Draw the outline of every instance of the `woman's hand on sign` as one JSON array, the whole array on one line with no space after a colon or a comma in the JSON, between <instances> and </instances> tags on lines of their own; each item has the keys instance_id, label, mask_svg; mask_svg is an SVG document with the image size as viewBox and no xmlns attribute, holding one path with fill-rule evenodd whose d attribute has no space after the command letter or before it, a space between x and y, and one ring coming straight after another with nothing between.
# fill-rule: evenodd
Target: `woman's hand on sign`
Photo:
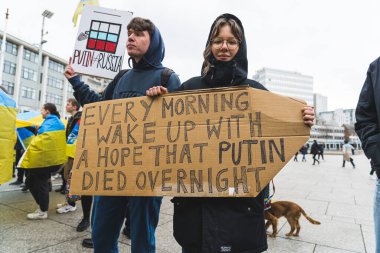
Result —
<instances>
[{"instance_id":1,"label":"woman's hand on sign","mask_svg":"<svg viewBox=\"0 0 380 253\"><path fill-rule=\"evenodd\" d=\"M313 123L315 116L314 118L315 113L314 112L314 108L310 106L305 106L302 110L304 123L310 127L314 125L314 121Z\"/></svg>"},{"instance_id":2,"label":"woman's hand on sign","mask_svg":"<svg viewBox=\"0 0 380 253\"><path fill-rule=\"evenodd\" d=\"M71 59L72 59L70 56L69 63L66 67L64 72L64 76L68 79L69 79L77 75L75 72L75 71L71 65Z\"/></svg>"},{"instance_id":3,"label":"woman's hand on sign","mask_svg":"<svg viewBox=\"0 0 380 253\"><path fill-rule=\"evenodd\" d=\"M168 89L162 86L155 86L151 87L148 91L147 89L146 94L148 96L155 96L168 93Z\"/></svg>"}]
</instances>

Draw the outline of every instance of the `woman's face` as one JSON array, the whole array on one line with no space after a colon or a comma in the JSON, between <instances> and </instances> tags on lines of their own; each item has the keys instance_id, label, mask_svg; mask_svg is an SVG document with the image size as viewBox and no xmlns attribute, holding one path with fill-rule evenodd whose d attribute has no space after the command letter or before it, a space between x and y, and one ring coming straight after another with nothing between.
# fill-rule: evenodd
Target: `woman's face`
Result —
<instances>
[{"instance_id":1,"label":"woman's face","mask_svg":"<svg viewBox=\"0 0 380 253\"><path fill-rule=\"evenodd\" d=\"M49 111L43 108L42 107L40 111L41 113L43 119L44 117L44 119L51 113Z\"/></svg>"},{"instance_id":2,"label":"woman's face","mask_svg":"<svg viewBox=\"0 0 380 253\"><path fill-rule=\"evenodd\" d=\"M220 28L219 33L216 37L212 39L211 52L212 50L213 55L217 60L222 61L230 61L234 58L237 53L239 49L239 41L233 34L231 30L231 27L227 24Z\"/></svg>"}]
</instances>

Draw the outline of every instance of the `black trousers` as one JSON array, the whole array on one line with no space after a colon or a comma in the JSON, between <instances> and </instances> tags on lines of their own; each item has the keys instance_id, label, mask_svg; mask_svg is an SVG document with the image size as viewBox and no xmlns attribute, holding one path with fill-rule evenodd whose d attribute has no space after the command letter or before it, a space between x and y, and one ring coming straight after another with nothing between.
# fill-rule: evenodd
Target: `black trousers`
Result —
<instances>
[{"instance_id":1,"label":"black trousers","mask_svg":"<svg viewBox=\"0 0 380 253\"><path fill-rule=\"evenodd\" d=\"M81 196L81 201L83 214L83 218L87 220L90 220L90 216L93 199L93 196Z\"/></svg>"},{"instance_id":2,"label":"black trousers","mask_svg":"<svg viewBox=\"0 0 380 253\"><path fill-rule=\"evenodd\" d=\"M352 158L350 158L350 161L353 167L355 167L355 165ZM345 167L345 162L346 162L343 158L343 163L342 167Z\"/></svg>"},{"instance_id":3,"label":"black trousers","mask_svg":"<svg viewBox=\"0 0 380 253\"><path fill-rule=\"evenodd\" d=\"M316 158L317 154L313 154L313 164L314 166L315 162L318 162L319 165L319 160Z\"/></svg>"},{"instance_id":4,"label":"black trousers","mask_svg":"<svg viewBox=\"0 0 380 253\"><path fill-rule=\"evenodd\" d=\"M44 211L48 211L49 203L49 180L51 176L51 172L57 171L60 167L61 166L53 166L51 167L45 168L31 169L29 170L28 175L25 182L37 204L39 205L41 211L46 212Z\"/></svg>"}]
</instances>

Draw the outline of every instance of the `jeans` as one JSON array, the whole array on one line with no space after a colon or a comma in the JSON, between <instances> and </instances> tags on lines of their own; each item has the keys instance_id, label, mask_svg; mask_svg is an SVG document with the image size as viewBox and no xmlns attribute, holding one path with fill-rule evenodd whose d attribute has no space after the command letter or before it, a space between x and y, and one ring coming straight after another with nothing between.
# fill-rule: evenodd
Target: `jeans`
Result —
<instances>
[{"instance_id":1,"label":"jeans","mask_svg":"<svg viewBox=\"0 0 380 253\"><path fill-rule=\"evenodd\" d=\"M162 197L143 197L95 196L92 217L92 238L94 245L94 253L118 253L118 240L121 228L126 215L127 207L129 209L131 220L131 240L132 244L131 249L131 253L155 253L155 231L158 223L160 207L161 207Z\"/></svg>"},{"instance_id":2,"label":"jeans","mask_svg":"<svg viewBox=\"0 0 380 253\"><path fill-rule=\"evenodd\" d=\"M375 191L374 208L374 221L375 233L376 249L376 253L380 253L380 179L377 179L376 187Z\"/></svg>"}]
</instances>

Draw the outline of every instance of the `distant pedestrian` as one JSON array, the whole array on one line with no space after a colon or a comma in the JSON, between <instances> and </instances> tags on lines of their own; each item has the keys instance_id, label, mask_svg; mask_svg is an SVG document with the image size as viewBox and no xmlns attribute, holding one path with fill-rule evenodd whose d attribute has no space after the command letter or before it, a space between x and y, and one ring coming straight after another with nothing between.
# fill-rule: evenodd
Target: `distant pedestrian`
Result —
<instances>
[{"instance_id":1,"label":"distant pedestrian","mask_svg":"<svg viewBox=\"0 0 380 253\"><path fill-rule=\"evenodd\" d=\"M302 162L306 162L306 157L307 151L308 149L306 145L303 145L303 147L301 147L300 151L302 155Z\"/></svg>"},{"instance_id":2,"label":"distant pedestrian","mask_svg":"<svg viewBox=\"0 0 380 253\"><path fill-rule=\"evenodd\" d=\"M343 146L343 163L342 167L345 167L345 163L346 161L350 161L353 167L354 169L355 167L355 166L353 158L351 157L352 155L352 149L354 149L354 148L350 143L349 145L348 140L345 140L344 142L345 144Z\"/></svg>"},{"instance_id":3,"label":"distant pedestrian","mask_svg":"<svg viewBox=\"0 0 380 253\"><path fill-rule=\"evenodd\" d=\"M319 153L320 151L319 146L316 140L314 140L313 144L312 144L310 153L313 155L313 165L315 165L315 162L318 162L318 166L320 162L319 161L316 157Z\"/></svg>"},{"instance_id":4,"label":"distant pedestrian","mask_svg":"<svg viewBox=\"0 0 380 253\"><path fill-rule=\"evenodd\" d=\"M294 161L298 162L298 158L297 157L299 153L298 151L297 151L294 156Z\"/></svg>"},{"instance_id":5,"label":"distant pedestrian","mask_svg":"<svg viewBox=\"0 0 380 253\"><path fill-rule=\"evenodd\" d=\"M318 159L319 161L321 156L323 161L324 159L324 145L323 144L319 144L319 148Z\"/></svg>"}]
</instances>

